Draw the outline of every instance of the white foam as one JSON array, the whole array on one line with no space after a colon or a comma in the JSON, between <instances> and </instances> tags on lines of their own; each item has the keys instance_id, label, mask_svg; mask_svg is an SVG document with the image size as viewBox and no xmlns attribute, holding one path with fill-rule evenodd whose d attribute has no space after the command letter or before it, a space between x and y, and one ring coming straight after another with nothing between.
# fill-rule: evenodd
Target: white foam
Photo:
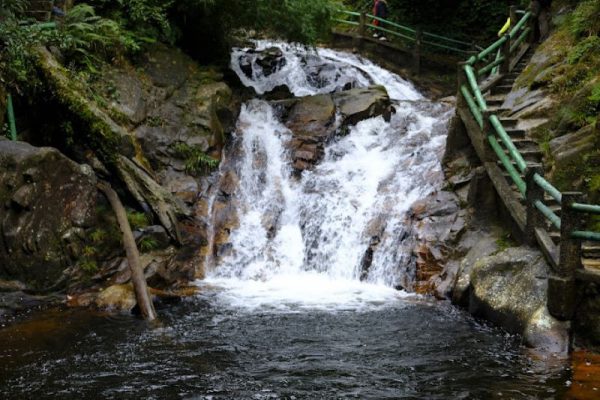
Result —
<instances>
[{"instance_id":1,"label":"white foam","mask_svg":"<svg viewBox=\"0 0 600 400\"><path fill-rule=\"evenodd\" d=\"M271 106L265 101L253 100L242 107L237 130L242 158L239 165L240 187L236 195L239 206L239 228L230 234L232 253L221 260L203 283L219 287L217 297L223 304L248 310L361 309L397 305L406 294L394 289L401 277L399 269L411 259L399 246L400 234L406 223L406 214L413 202L424 197L442 186L440 159L445 137L444 130L434 129L440 118L444 124L450 115L439 111L440 106L399 103L390 123L379 117L362 121L328 146L323 160L310 172L305 171L299 179L293 178L286 144L292 135L280 121ZM349 81L384 84L393 97L413 100L422 98L409 83L367 61L350 54L320 48L319 55L336 66L336 77L328 76L326 88L314 88L298 69L307 50L278 42L288 61L284 69L269 77L255 76L251 80L238 71L241 79L261 91L285 81L296 95L309 94L342 86ZM371 267L365 277L361 267L362 260L374 234L381 236ZM273 42L258 42L258 48L270 47ZM233 60L240 55L234 51Z\"/></svg>"}]
</instances>

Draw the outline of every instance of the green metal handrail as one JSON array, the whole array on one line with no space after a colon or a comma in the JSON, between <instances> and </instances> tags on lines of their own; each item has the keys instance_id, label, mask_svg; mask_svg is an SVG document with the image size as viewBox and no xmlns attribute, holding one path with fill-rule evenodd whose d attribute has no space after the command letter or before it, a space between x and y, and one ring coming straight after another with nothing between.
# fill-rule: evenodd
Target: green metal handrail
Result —
<instances>
[{"instance_id":1,"label":"green metal handrail","mask_svg":"<svg viewBox=\"0 0 600 400\"><path fill-rule=\"evenodd\" d=\"M571 209L575 211L594 214L600 214L600 205L585 204L579 203L574 203L571 205Z\"/></svg>"},{"instance_id":2,"label":"green metal handrail","mask_svg":"<svg viewBox=\"0 0 600 400\"><path fill-rule=\"evenodd\" d=\"M596 232L586 231L575 231L571 233L571 237L575 239L587 240L596 241L600 241L600 233Z\"/></svg>"},{"instance_id":3,"label":"green metal handrail","mask_svg":"<svg viewBox=\"0 0 600 400\"><path fill-rule=\"evenodd\" d=\"M482 76L490 72L495 73L501 64L506 61L500 48L510 39L510 53L514 53L526 39L531 32L531 28L524 26L532 16L531 12L520 12L523 16L508 34L497 40L493 44L467 60L463 68L468 84L460 85L459 90L467 104L472 115L483 130L484 124L484 114L487 109L487 105L477 81L477 77ZM527 170L527 164L503 126L497 115L493 114L489 116L489 122L505 147L508 155L496 137L488 132L484 132L492 149L508 173L510 178L525 199L527 194L527 185L520 174ZM549 182L541 174L535 173L532 181L561 205L563 194ZM536 200L533 204L546 219L560 231L562 224L561 218L541 200ZM600 205L574 203L569 206L574 211L591 214L600 214ZM575 239L600 241L600 232L582 231L573 231L570 236ZM475 72L474 65L485 59L497 50L496 59ZM518 35L517 40L511 40Z\"/></svg>"},{"instance_id":4,"label":"green metal handrail","mask_svg":"<svg viewBox=\"0 0 600 400\"><path fill-rule=\"evenodd\" d=\"M513 165L511 161L508 157L504 152L503 149L497 140L493 135L488 135L488 140L492 148L502 163L511 178L525 199L526 193L526 183L521 177L519 173Z\"/></svg>"},{"instance_id":5,"label":"green metal handrail","mask_svg":"<svg viewBox=\"0 0 600 400\"><path fill-rule=\"evenodd\" d=\"M417 42L417 30L371 14L345 10L338 10L339 14L344 14L353 17L359 17L363 15L368 19L378 21L386 25L386 27L366 22L364 26L413 42ZM436 39L446 43L441 43L431 40L422 40L422 44L462 54L469 54L474 45L457 39L447 37L424 31L422 35L429 38ZM360 22L341 18L332 18L333 21L343 24L354 26L360 26ZM448 45L447 43L468 47L467 49L460 48L456 46ZM387 26L395 28L401 30L401 32L388 28Z\"/></svg>"},{"instance_id":6,"label":"green metal handrail","mask_svg":"<svg viewBox=\"0 0 600 400\"><path fill-rule=\"evenodd\" d=\"M530 28L526 28L516 41L513 43L511 43L510 52L512 53L523 43L530 31Z\"/></svg>"},{"instance_id":7,"label":"green metal handrail","mask_svg":"<svg viewBox=\"0 0 600 400\"><path fill-rule=\"evenodd\" d=\"M470 52L469 50L465 50L456 48L454 47L448 46L441 44L425 40L423 40L422 43L425 44L444 49L452 51L459 53L469 54Z\"/></svg>"},{"instance_id":8,"label":"green metal handrail","mask_svg":"<svg viewBox=\"0 0 600 400\"><path fill-rule=\"evenodd\" d=\"M475 119L480 127L483 128L483 116L481 112L477 106L475 101L469 90L466 85L462 85L460 90L467 103L472 114Z\"/></svg>"},{"instance_id":9,"label":"green metal handrail","mask_svg":"<svg viewBox=\"0 0 600 400\"><path fill-rule=\"evenodd\" d=\"M536 173L533 178L534 182L547 193L559 203L563 202L562 201L562 193L557 189L542 176Z\"/></svg>"},{"instance_id":10,"label":"green metal handrail","mask_svg":"<svg viewBox=\"0 0 600 400\"><path fill-rule=\"evenodd\" d=\"M12 98L13 97L9 94L7 98L7 117L8 119L10 136L11 140L16 141L17 139L16 118L15 120L14 108Z\"/></svg>"},{"instance_id":11,"label":"green metal handrail","mask_svg":"<svg viewBox=\"0 0 600 400\"><path fill-rule=\"evenodd\" d=\"M473 46L473 44L462 41L455 39L446 37L431 33L427 32L423 32L423 36L426 36L446 41L457 44L459 44L470 47L471 49Z\"/></svg>"},{"instance_id":12,"label":"green metal handrail","mask_svg":"<svg viewBox=\"0 0 600 400\"><path fill-rule=\"evenodd\" d=\"M524 15L510 31L508 35L512 38L520 31L532 15L533 14L529 11L524 14Z\"/></svg>"},{"instance_id":13,"label":"green metal handrail","mask_svg":"<svg viewBox=\"0 0 600 400\"><path fill-rule=\"evenodd\" d=\"M376 25L370 24L366 24L366 26L380 31L388 33L392 35L406 39L412 42L414 42L416 39L401 33Z\"/></svg>"},{"instance_id":14,"label":"green metal handrail","mask_svg":"<svg viewBox=\"0 0 600 400\"><path fill-rule=\"evenodd\" d=\"M507 149L511 157L515 162L520 172L524 172L526 170L527 166L525 161L512 141L510 137L502 125L498 117L495 114L490 116L490 122L499 136L502 141L504 145Z\"/></svg>"},{"instance_id":15,"label":"green metal handrail","mask_svg":"<svg viewBox=\"0 0 600 400\"><path fill-rule=\"evenodd\" d=\"M393 22L376 16L368 13L366 15L367 18L379 21L380 22L385 23L389 25L406 31L412 33L416 33L416 30L406 26L398 24Z\"/></svg>"},{"instance_id":16,"label":"green metal handrail","mask_svg":"<svg viewBox=\"0 0 600 400\"><path fill-rule=\"evenodd\" d=\"M478 76L482 76L486 74L491 71L495 70L496 68L497 67L503 63L505 59L506 58L500 55L496 59L496 60L478 70L477 73Z\"/></svg>"},{"instance_id":17,"label":"green metal handrail","mask_svg":"<svg viewBox=\"0 0 600 400\"><path fill-rule=\"evenodd\" d=\"M479 88L475 74L472 66L468 64L464 66L464 70L466 74L468 83L469 83L474 94L474 96L481 111L483 112L487 111L487 104Z\"/></svg>"},{"instance_id":18,"label":"green metal handrail","mask_svg":"<svg viewBox=\"0 0 600 400\"><path fill-rule=\"evenodd\" d=\"M334 18L332 20L337 22L354 26L359 26L360 24L360 23L355 21L345 20Z\"/></svg>"},{"instance_id":19,"label":"green metal handrail","mask_svg":"<svg viewBox=\"0 0 600 400\"><path fill-rule=\"evenodd\" d=\"M507 36L503 36L503 37L499 39L487 48L483 50L479 53L478 54L473 56L468 60L467 59L467 64L472 65L479 61L483 60L486 57L491 54L502 46L507 39Z\"/></svg>"},{"instance_id":20,"label":"green metal handrail","mask_svg":"<svg viewBox=\"0 0 600 400\"><path fill-rule=\"evenodd\" d=\"M554 212L541 201L539 200L538 200L534 202L535 207L558 229L561 229L562 224L561 223L561 219Z\"/></svg>"}]
</instances>

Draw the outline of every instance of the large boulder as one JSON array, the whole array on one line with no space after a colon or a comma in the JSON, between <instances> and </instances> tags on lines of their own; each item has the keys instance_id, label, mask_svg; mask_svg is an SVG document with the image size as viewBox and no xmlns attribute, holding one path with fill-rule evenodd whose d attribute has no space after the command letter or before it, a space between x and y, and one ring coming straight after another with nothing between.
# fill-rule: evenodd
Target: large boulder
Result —
<instances>
[{"instance_id":1,"label":"large boulder","mask_svg":"<svg viewBox=\"0 0 600 400\"><path fill-rule=\"evenodd\" d=\"M310 169L321 160L324 154L324 145L339 132L343 132L347 126L354 125L363 120L382 115L389 120L392 110L390 99L384 87L380 86L373 86L368 88L352 89L340 92L276 101L271 102L275 107L280 110L285 124L292 133L292 139L290 145L294 169L298 172ZM340 120L336 122L336 115L340 115Z\"/></svg>"},{"instance_id":2,"label":"large boulder","mask_svg":"<svg viewBox=\"0 0 600 400\"><path fill-rule=\"evenodd\" d=\"M334 93L333 98L337 109L343 119L343 124L348 125L354 125L363 120L382 115L389 121L391 114L390 98L384 86L372 86L367 88L360 88Z\"/></svg>"},{"instance_id":3,"label":"large boulder","mask_svg":"<svg viewBox=\"0 0 600 400\"><path fill-rule=\"evenodd\" d=\"M471 313L496 323L511 332L523 334L525 343L533 347L551 352L565 354L568 350L569 338L568 334L569 324L557 320L550 316L546 308L547 298L547 277L549 273L549 267L539 251L523 247L508 248L497 254L483 258L476 262L470 274L470 288L469 309Z\"/></svg>"},{"instance_id":4,"label":"large boulder","mask_svg":"<svg viewBox=\"0 0 600 400\"><path fill-rule=\"evenodd\" d=\"M23 281L31 288L41 290L52 288L61 281L63 271L72 264L70 249L81 239L83 230L94 223L97 191L95 175L89 166L78 164L70 160L53 148L36 148L26 143L0 140L0 217L2 244L0 248L0 279L14 279Z\"/></svg>"}]
</instances>

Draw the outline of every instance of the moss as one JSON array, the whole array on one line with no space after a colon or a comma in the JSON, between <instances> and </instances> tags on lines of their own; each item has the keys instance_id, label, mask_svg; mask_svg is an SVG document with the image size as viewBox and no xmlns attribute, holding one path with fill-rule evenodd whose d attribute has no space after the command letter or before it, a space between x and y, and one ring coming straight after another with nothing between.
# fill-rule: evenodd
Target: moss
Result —
<instances>
[{"instance_id":1,"label":"moss","mask_svg":"<svg viewBox=\"0 0 600 400\"><path fill-rule=\"evenodd\" d=\"M495 255L509 248L515 247L520 245L515 240L510 233L506 232L505 232L496 240L497 250L491 255Z\"/></svg>"}]
</instances>

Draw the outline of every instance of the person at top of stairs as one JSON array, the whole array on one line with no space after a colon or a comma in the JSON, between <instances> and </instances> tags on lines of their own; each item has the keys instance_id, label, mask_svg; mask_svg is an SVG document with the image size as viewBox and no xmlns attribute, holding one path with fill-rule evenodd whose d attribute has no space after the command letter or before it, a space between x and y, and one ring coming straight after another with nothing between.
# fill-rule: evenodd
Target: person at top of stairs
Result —
<instances>
[{"instance_id":1,"label":"person at top of stairs","mask_svg":"<svg viewBox=\"0 0 600 400\"><path fill-rule=\"evenodd\" d=\"M388 6L386 0L374 0L373 14L378 18L385 19L388 17ZM372 37L378 38L383 41L387 40L383 34L380 36L378 31L376 30ZM377 26L381 25L380 21L376 19L373 20L373 25Z\"/></svg>"}]
</instances>

